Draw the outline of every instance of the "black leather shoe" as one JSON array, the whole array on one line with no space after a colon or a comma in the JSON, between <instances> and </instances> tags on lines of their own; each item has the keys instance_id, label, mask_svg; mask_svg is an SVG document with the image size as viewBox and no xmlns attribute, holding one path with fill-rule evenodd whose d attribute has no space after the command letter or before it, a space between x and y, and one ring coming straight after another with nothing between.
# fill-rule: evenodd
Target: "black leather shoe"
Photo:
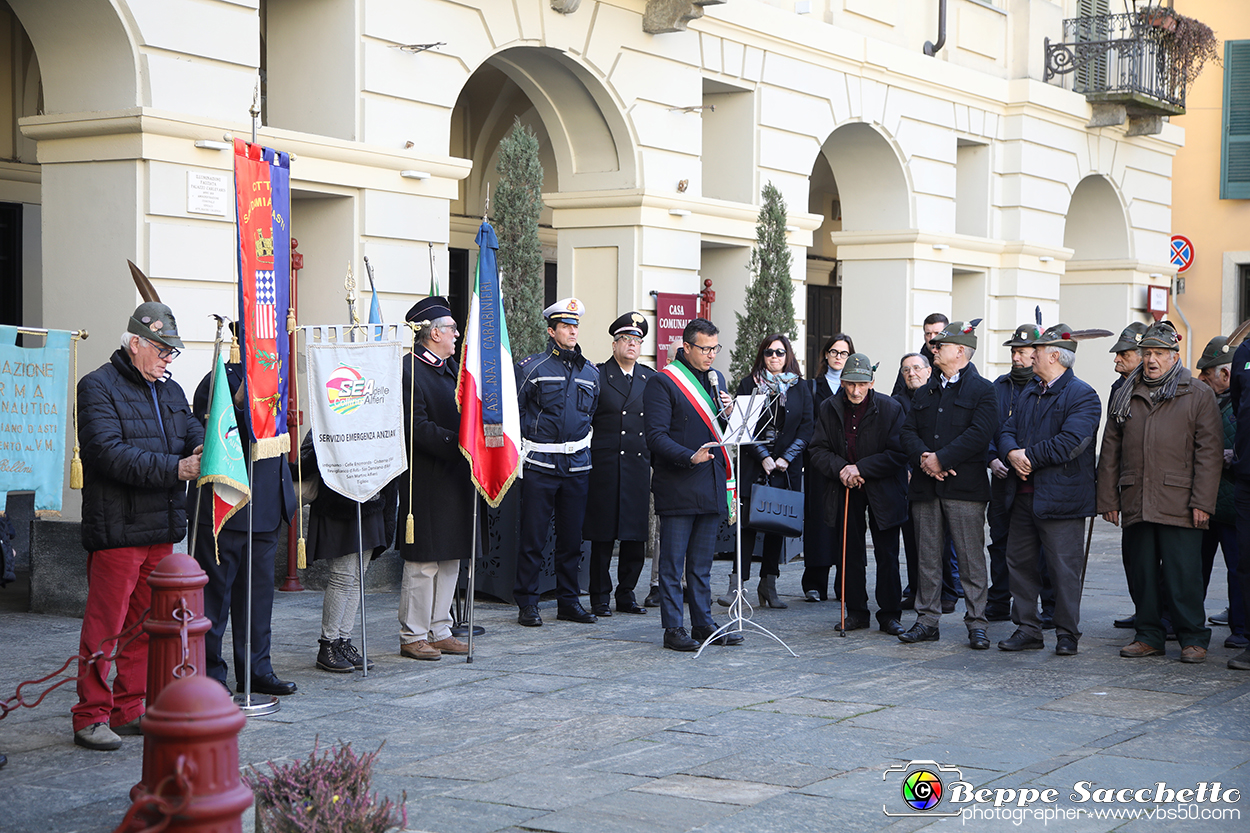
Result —
<instances>
[{"instance_id":1,"label":"black leather shoe","mask_svg":"<svg viewBox=\"0 0 1250 833\"><path fill-rule=\"evenodd\" d=\"M647 614L646 608L637 604L636 600L630 599L624 601L618 600L616 606L616 611L620 613L641 614Z\"/></svg>"},{"instance_id":2,"label":"black leather shoe","mask_svg":"<svg viewBox=\"0 0 1250 833\"><path fill-rule=\"evenodd\" d=\"M1131 629L1135 628L1135 615L1129 615L1129 616L1119 619L1114 620L1113 624L1115 628L1124 629Z\"/></svg>"},{"instance_id":3,"label":"black leather shoe","mask_svg":"<svg viewBox=\"0 0 1250 833\"><path fill-rule=\"evenodd\" d=\"M1013 635L1007 639L999 641L998 646L1001 650L1012 652L1025 650L1040 649L1044 647L1044 643L1041 638L1031 637L1018 628Z\"/></svg>"},{"instance_id":4,"label":"black leather shoe","mask_svg":"<svg viewBox=\"0 0 1250 833\"><path fill-rule=\"evenodd\" d=\"M672 650L686 652L693 652L699 649L700 643L691 638L683 627L665 629L663 643L665 648Z\"/></svg>"},{"instance_id":5,"label":"black leather shoe","mask_svg":"<svg viewBox=\"0 0 1250 833\"><path fill-rule=\"evenodd\" d=\"M659 598L660 594L658 585L656 586L652 586L643 603L645 607L652 608L661 606Z\"/></svg>"},{"instance_id":6,"label":"black leather shoe","mask_svg":"<svg viewBox=\"0 0 1250 833\"><path fill-rule=\"evenodd\" d=\"M970 647L974 650L987 650L990 645L985 629L976 628L970 630L968 639Z\"/></svg>"},{"instance_id":7,"label":"black leather shoe","mask_svg":"<svg viewBox=\"0 0 1250 833\"><path fill-rule=\"evenodd\" d=\"M592 609L595 617L611 617L612 615L611 606L606 603L594 605Z\"/></svg>"},{"instance_id":8,"label":"black leather shoe","mask_svg":"<svg viewBox=\"0 0 1250 833\"><path fill-rule=\"evenodd\" d=\"M251 683L251 692L276 696L290 695L297 692L298 688L295 682L280 680L275 673L271 672L262 676L253 676ZM243 693L244 689L243 685L239 683L236 687L236 692Z\"/></svg>"},{"instance_id":9,"label":"black leather shoe","mask_svg":"<svg viewBox=\"0 0 1250 833\"><path fill-rule=\"evenodd\" d=\"M1053 615L1043 612L1040 616L1041 626L1043 630L1052 630L1056 627L1053 620Z\"/></svg>"},{"instance_id":10,"label":"black leather shoe","mask_svg":"<svg viewBox=\"0 0 1250 833\"><path fill-rule=\"evenodd\" d=\"M952 599L942 599L942 612L945 614L953 613L956 607L958 601L957 597Z\"/></svg>"},{"instance_id":11,"label":"black leather shoe","mask_svg":"<svg viewBox=\"0 0 1250 833\"><path fill-rule=\"evenodd\" d=\"M543 622L539 613L539 609L537 605L526 605L520 607L518 615L518 624L529 627L536 627L541 626Z\"/></svg>"},{"instance_id":12,"label":"black leather shoe","mask_svg":"<svg viewBox=\"0 0 1250 833\"><path fill-rule=\"evenodd\" d=\"M0 768L3 768L7 763L7 757L2 753L0 753Z\"/></svg>"},{"instance_id":13,"label":"black leather shoe","mask_svg":"<svg viewBox=\"0 0 1250 833\"><path fill-rule=\"evenodd\" d=\"M1069 635L1061 635L1057 637L1057 642L1055 650L1056 655L1065 656L1077 655L1078 651L1077 639Z\"/></svg>"},{"instance_id":14,"label":"black leather shoe","mask_svg":"<svg viewBox=\"0 0 1250 833\"><path fill-rule=\"evenodd\" d=\"M557 620L569 621L586 624L594 623L598 620L595 614L585 610L580 603L575 603L571 605L558 607Z\"/></svg>"},{"instance_id":15,"label":"black leather shoe","mask_svg":"<svg viewBox=\"0 0 1250 833\"><path fill-rule=\"evenodd\" d=\"M904 595L901 600L900 607L901 610L914 610L915 603L915 599L914 595Z\"/></svg>"},{"instance_id":16,"label":"black leather shoe","mask_svg":"<svg viewBox=\"0 0 1250 833\"><path fill-rule=\"evenodd\" d=\"M931 627L917 622L907 631L898 635L898 639L905 644L910 644L919 642L936 641L940 640L940 635L939 628L935 626Z\"/></svg>"},{"instance_id":17,"label":"black leather shoe","mask_svg":"<svg viewBox=\"0 0 1250 833\"><path fill-rule=\"evenodd\" d=\"M742 634L732 632L730 633L725 633L713 640L713 644L724 646L741 645L744 640ZM694 626L691 630L691 636L700 644L707 640L716 630L716 625L711 626Z\"/></svg>"},{"instance_id":18,"label":"black leather shoe","mask_svg":"<svg viewBox=\"0 0 1250 833\"><path fill-rule=\"evenodd\" d=\"M870 622L869 616L865 613L848 614L845 618L845 630L849 631L863 629L868 627ZM842 620L839 618L835 625L835 629L842 630Z\"/></svg>"},{"instance_id":19,"label":"black leather shoe","mask_svg":"<svg viewBox=\"0 0 1250 833\"><path fill-rule=\"evenodd\" d=\"M901 622L897 619L891 619L879 625L881 631L890 635L898 636L904 632Z\"/></svg>"},{"instance_id":20,"label":"black leather shoe","mask_svg":"<svg viewBox=\"0 0 1250 833\"><path fill-rule=\"evenodd\" d=\"M991 622L1010 621L1010 610L1007 608L986 608L986 619Z\"/></svg>"}]
</instances>

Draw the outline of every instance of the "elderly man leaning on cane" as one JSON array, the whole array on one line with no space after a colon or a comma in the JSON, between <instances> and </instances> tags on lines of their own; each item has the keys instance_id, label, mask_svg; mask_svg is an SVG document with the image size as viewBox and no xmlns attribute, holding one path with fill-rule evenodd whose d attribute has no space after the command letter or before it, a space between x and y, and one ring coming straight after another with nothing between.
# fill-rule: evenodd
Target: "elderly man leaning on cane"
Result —
<instances>
[{"instance_id":1,"label":"elderly man leaning on cane","mask_svg":"<svg viewBox=\"0 0 1250 833\"><path fill-rule=\"evenodd\" d=\"M150 602L149 574L186 534L187 522L184 500L186 483L199 475L203 428L192 416L183 390L166 372L183 347L171 309L160 302L145 302L134 311L120 345L107 363L78 381L79 435L84 472L82 500L82 544L89 554L87 565L88 593L80 637L80 655L87 658L102 649L106 656L115 648L110 638L137 625ZM97 751L117 750L121 745L119 734L138 735L146 691L148 636L141 631L138 638L122 646L116 658L117 676L109 687L110 662L104 658L78 662L78 703L72 709L75 744Z\"/></svg>"},{"instance_id":2,"label":"elderly man leaning on cane","mask_svg":"<svg viewBox=\"0 0 1250 833\"><path fill-rule=\"evenodd\" d=\"M997 447L1002 462L1011 467L1006 500L1010 519L1006 556L1012 599L1012 618L1018 627L1013 635L997 644L1005 652L1043 648L1042 622L1037 609L1042 587L1042 574L1038 560L1039 549L1054 587L1055 603L1053 618L1057 633L1056 655L1076 655L1080 636L1079 615L1085 564L1083 544L1084 521L1095 514L1095 442L1102 406L1094 389L1073 374L1077 344L1068 325L1060 324L1045 331L1033 344L1032 366L1035 378L1025 386L999 435Z\"/></svg>"},{"instance_id":3,"label":"elderly man leaning on cane","mask_svg":"<svg viewBox=\"0 0 1250 833\"><path fill-rule=\"evenodd\" d=\"M1112 398L1099 456L1096 507L1106 521L1124 526L1123 544L1130 592L1135 605L1135 640L1119 652L1125 658L1164 655L1165 632L1161 622L1158 576L1181 647L1181 662L1205 662L1211 632L1204 625L1201 555L1202 532L1214 511L1223 460L1221 420L1213 392L1179 363L1179 336L1168 321L1149 326L1140 343L1144 358Z\"/></svg>"}]
</instances>

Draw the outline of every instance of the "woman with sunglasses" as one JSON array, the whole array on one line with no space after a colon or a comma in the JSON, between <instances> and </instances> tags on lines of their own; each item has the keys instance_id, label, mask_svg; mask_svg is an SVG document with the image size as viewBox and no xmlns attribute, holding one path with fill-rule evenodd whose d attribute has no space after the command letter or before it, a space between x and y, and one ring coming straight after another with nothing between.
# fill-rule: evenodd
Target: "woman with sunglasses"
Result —
<instances>
[{"instance_id":1,"label":"woman with sunglasses","mask_svg":"<svg viewBox=\"0 0 1250 833\"><path fill-rule=\"evenodd\" d=\"M758 349L751 374L740 382L737 392L738 396L749 396L753 393L767 398L763 413L752 428L755 439L765 441L761 444L743 447L739 476L741 507L750 506L752 484L760 482L795 491L801 489L803 466L802 454L813 434L814 422L811 392L802 379L800 369L788 338L781 333L764 337ZM775 592L784 540L778 533L764 533L763 554L757 591L760 604L775 608L787 608ZM742 532L742 566L744 582L750 578L752 553L755 547L757 532L744 525ZM729 593L717 601L724 606L731 604L738 577L731 574Z\"/></svg>"},{"instance_id":2,"label":"woman with sunglasses","mask_svg":"<svg viewBox=\"0 0 1250 833\"><path fill-rule=\"evenodd\" d=\"M802 585L806 601L817 602L827 600L829 571L835 562L834 557L837 547L833 530L824 523L824 497L828 481L814 466L805 465L806 485L805 491L804 566ZM819 363L809 382L812 392L814 415L818 418L822 404L839 390L841 372L849 356L856 351L850 335L839 333L830 337L823 346ZM839 587L836 574L834 586Z\"/></svg>"}]
</instances>

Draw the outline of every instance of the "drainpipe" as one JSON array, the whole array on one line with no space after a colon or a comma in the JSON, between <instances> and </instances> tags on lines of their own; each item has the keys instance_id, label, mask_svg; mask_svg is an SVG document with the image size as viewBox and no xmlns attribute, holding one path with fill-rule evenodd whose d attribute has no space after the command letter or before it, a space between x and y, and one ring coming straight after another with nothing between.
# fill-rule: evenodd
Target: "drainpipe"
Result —
<instances>
[{"instance_id":1,"label":"drainpipe","mask_svg":"<svg viewBox=\"0 0 1250 833\"><path fill-rule=\"evenodd\" d=\"M938 35L936 43L928 41L924 45L924 53L928 56L932 57L945 46L946 38L947 0L939 0L938 19Z\"/></svg>"}]
</instances>

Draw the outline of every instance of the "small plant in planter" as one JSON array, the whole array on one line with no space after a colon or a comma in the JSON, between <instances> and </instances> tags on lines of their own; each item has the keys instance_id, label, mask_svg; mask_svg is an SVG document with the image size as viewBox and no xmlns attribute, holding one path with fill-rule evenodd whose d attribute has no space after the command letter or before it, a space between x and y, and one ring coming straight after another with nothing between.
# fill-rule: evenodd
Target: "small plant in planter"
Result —
<instances>
[{"instance_id":1,"label":"small plant in planter","mask_svg":"<svg viewBox=\"0 0 1250 833\"><path fill-rule=\"evenodd\" d=\"M1150 26L1161 31L1160 42L1170 44L1175 52L1175 71L1188 87L1195 81L1208 61L1220 66L1219 41L1211 27L1194 18L1176 13L1171 7L1151 6L1140 12Z\"/></svg>"},{"instance_id":2,"label":"small plant in planter","mask_svg":"<svg viewBox=\"0 0 1250 833\"><path fill-rule=\"evenodd\" d=\"M269 763L270 773L266 774L253 767L242 776L256 796L256 833L380 833L405 827L407 822L405 792L397 805L389 799L380 800L369 791L373 764L381 749L358 756L346 742L321 753L318 742L308 759L281 766Z\"/></svg>"}]
</instances>

